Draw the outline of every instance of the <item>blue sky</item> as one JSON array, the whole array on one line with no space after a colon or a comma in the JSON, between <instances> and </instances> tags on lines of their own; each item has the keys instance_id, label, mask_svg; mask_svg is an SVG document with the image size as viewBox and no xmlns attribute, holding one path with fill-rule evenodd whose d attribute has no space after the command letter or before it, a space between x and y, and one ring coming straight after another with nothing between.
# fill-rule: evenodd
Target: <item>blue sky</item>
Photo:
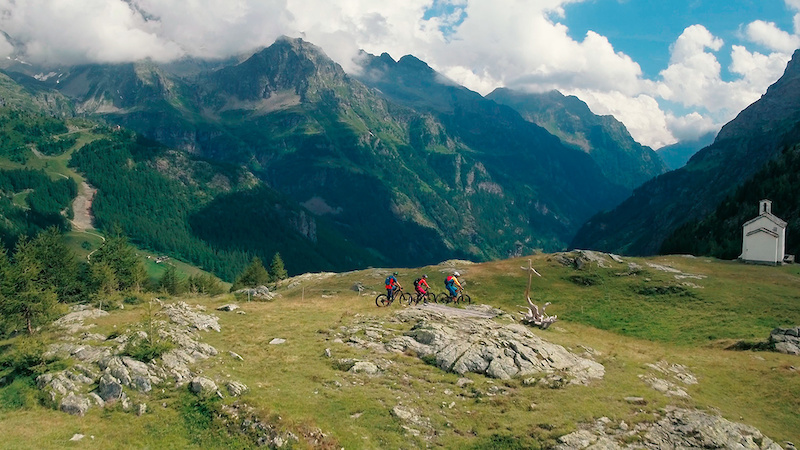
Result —
<instances>
[{"instance_id":1,"label":"blue sky","mask_svg":"<svg viewBox=\"0 0 800 450\"><path fill-rule=\"evenodd\" d=\"M655 148L716 131L776 82L800 42L800 0L403 0L191 0L83 0L74 3L61 0L0 0L0 56L50 66L90 62L113 63L144 59L167 61L186 56L214 58L246 53L268 45L281 35L303 38L319 46L348 72L359 72L357 56L360 48L374 54L386 52L397 59L409 53L423 60L445 76L484 95L501 86L538 93L554 89L581 98L596 114L610 114L623 122L637 141Z\"/></svg>"},{"instance_id":2,"label":"blue sky","mask_svg":"<svg viewBox=\"0 0 800 450\"><path fill-rule=\"evenodd\" d=\"M643 0L594 0L565 5L565 17L559 20L569 27L570 35L575 39L581 39L589 29L608 37L616 49L629 55L638 62L647 77L656 77L669 63L669 48L686 27L696 24L702 24L712 33L729 43L742 43L742 27L755 18L773 22L780 28L786 30L792 30L792 17L783 1L767 0L665 0L661 1ZM730 76L726 71L731 59L729 53L720 53L718 57L725 75ZM760 51L769 50L759 45L753 46Z\"/></svg>"}]
</instances>

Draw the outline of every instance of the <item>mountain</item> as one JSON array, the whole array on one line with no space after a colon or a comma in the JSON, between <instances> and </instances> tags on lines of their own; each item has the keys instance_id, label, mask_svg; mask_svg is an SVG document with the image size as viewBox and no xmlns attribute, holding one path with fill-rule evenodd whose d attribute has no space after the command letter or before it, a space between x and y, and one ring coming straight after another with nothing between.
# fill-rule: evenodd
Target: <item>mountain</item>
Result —
<instances>
[{"instance_id":1,"label":"mountain","mask_svg":"<svg viewBox=\"0 0 800 450\"><path fill-rule=\"evenodd\" d=\"M331 248L350 256L365 251L378 260L400 265L417 265L452 258L488 259L565 247L581 223L600 209L613 207L630 193L606 177L593 159L525 119L517 112L445 80L420 60L409 56L396 63L389 58L371 68L381 70L388 86L405 79L408 95L402 99L378 81L366 83L347 74L317 47L301 40L283 38L247 58L204 64L188 60L178 67L147 62L65 68L41 82L71 99L77 111L102 121L123 126L170 147L188 152L193 157L244 168L300 211L305 211L308 227L321 226L344 239ZM241 229L241 217L231 205L240 200L249 205L272 204L267 191L233 194L224 202L208 203L212 209L189 211L190 231L213 248L247 249L249 232L274 226L262 216L249 217L248 232L238 231L235 238L224 230ZM338 271L364 266L364 257L344 258L350 266L335 266ZM417 102L408 100L409 95L418 95ZM214 223L213 229L199 224ZM222 207L228 214L215 213Z\"/></svg>"},{"instance_id":2,"label":"mountain","mask_svg":"<svg viewBox=\"0 0 800 450\"><path fill-rule=\"evenodd\" d=\"M792 147L787 149L776 159L771 161L722 201L712 213L704 217L688 221L670 234L665 240L660 249L661 253L706 255L724 259L735 259L742 253L743 223L758 216L758 201L770 198L775 206L774 213L788 224L785 253L800 256L800 241L795 230L800 230L800 197L796 196L800 189L800 179L797 175L800 171L800 143Z\"/></svg>"},{"instance_id":3,"label":"mountain","mask_svg":"<svg viewBox=\"0 0 800 450\"><path fill-rule=\"evenodd\" d=\"M667 167L661 159L652 149L635 142L623 124L611 116L600 116L593 114L587 105L575 96L566 96L555 90L545 93L525 93L499 87L485 98L514 108L528 121L535 123L561 139L565 143L581 150L590 155L600 167L606 177L630 189L634 189L649 180L667 171Z\"/></svg>"},{"instance_id":4,"label":"mountain","mask_svg":"<svg viewBox=\"0 0 800 450\"><path fill-rule=\"evenodd\" d=\"M508 183L525 183L537 193L534 200L541 211L554 211L570 233L575 220L587 211L614 204L627 194L626 190L604 176L598 165L583 152L567 146L543 128L524 119L516 110L487 99L478 94L452 82L415 57L408 55L395 62L387 53L377 57L369 54L362 54L363 71L359 77L364 83L378 90L391 100L432 116L443 125L444 131L482 156L488 168L509 174Z\"/></svg>"},{"instance_id":5,"label":"mountain","mask_svg":"<svg viewBox=\"0 0 800 450\"><path fill-rule=\"evenodd\" d=\"M712 144L698 152L684 167L660 176L638 188L630 198L611 211L600 213L585 223L570 245L576 248L591 248L627 254L652 254L658 252L665 238L687 221L704 217L714 211L719 203L769 162L779 157L785 149L790 148L800 141L800 51L796 51L781 78L769 88L762 98L746 108L734 119L723 127Z\"/></svg>"},{"instance_id":6,"label":"mountain","mask_svg":"<svg viewBox=\"0 0 800 450\"><path fill-rule=\"evenodd\" d=\"M683 141L663 147L656 151L661 158L671 170L679 169L685 165L693 155L694 155L700 150L712 144L716 135L712 132L704 135L694 140Z\"/></svg>"}]
</instances>

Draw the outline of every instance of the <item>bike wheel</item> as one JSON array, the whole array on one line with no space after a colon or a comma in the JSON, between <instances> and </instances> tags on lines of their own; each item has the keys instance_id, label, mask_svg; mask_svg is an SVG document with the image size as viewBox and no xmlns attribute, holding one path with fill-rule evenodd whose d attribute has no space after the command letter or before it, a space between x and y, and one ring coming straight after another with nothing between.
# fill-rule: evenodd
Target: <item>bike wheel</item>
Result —
<instances>
[{"instance_id":1,"label":"bike wheel","mask_svg":"<svg viewBox=\"0 0 800 450\"><path fill-rule=\"evenodd\" d=\"M467 294L463 294L459 296L458 301L460 303L464 303L471 304L471 297Z\"/></svg>"},{"instance_id":2,"label":"bike wheel","mask_svg":"<svg viewBox=\"0 0 800 450\"><path fill-rule=\"evenodd\" d=\"M405 304L410 305L413 300L413 295L409 293L401 293L399 299L402 305L404 302Z\"/></svg>"},{"instance_id":3,"label":"bike wheel","mask_svg":"<svg viewBox=\"0 0 800 450\"><path fill-rule=\"evenodd\" d=\"M407 301L407 305L410 306L419 302L419 301L418 297L413 294L409 294Z\"/></svg>"},{"instance_id":4,"label":"bike wheel","mask_svg":"<svg viewBox=\"0 0 800 450\"><path fill-rule=\"evenodd\" d=\"M449 304L452 300L452 299L451 295L447 292L445 292L440 294L437 297L437 301L441 303Z\"/></svg>"},{"instance_id":5,"label":"bike wheel","mask_svg":"<svg viewBox=\"0 0 800 450\"><path fill-rule=\"evenodd\" d=\"M387 306L391 303L388 298L386 294L380 294L376 297L375 302L378 307Z\"/></svg>"}]
</instances>

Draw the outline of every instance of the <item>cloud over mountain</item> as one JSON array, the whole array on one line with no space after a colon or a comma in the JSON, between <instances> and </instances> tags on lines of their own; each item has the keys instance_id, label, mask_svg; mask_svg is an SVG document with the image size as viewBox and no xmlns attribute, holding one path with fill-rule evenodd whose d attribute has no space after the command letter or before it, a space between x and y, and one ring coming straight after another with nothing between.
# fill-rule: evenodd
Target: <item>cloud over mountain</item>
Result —
<instances>
[{"instance_id":1,"label":"cloud over mountain","mask_svg":"<svg viewBox=\"0 0 800 450\"><path fill-rule=\"evenodd\" d=\"M8 37L0 36L0 56L18 56L29 61L54 65L87 62L120 62L147 58L164 61L186 56L223 57L271 44L280 34L303 38L317 44L348 71L359 70L353 58L360 48L377 55L385 51L396 57L412 53L448 77L484 94L499 86L536 91L555 89L582 97L597 114L615 114L639 141L658 148L694 131L698 136L708 131L709 122L719 126L761 95L780 75L794 48L800 46L800 0L785 0L786 10L794 15L794 29L789 32L767 18L750 17L742 20L739 42L726 42L701 23L688 24L671 46L669 62L658 74L645 75L639 62L615 47L615 39L592 30L575 37L567 25L567 14L583 2L579 0L409 0L401 2L377 2L370 0L197 0L190 2L174 0L85 0L77 3L60 0L0 0L0 28ZM727 68L720 63L721 54L731 61Z\"/></svg>"}]
</instances>

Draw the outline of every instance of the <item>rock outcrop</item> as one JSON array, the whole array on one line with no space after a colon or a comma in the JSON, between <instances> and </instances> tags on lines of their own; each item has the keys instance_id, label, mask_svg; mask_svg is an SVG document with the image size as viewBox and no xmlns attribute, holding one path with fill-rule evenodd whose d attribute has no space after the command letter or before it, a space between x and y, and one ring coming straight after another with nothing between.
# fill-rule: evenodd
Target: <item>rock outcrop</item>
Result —
<instances>
[{"instance_id":1,"label":"rock outcrop","mask_svg":"<svg viewBox=\"0 0 800 450\"><path fill-rule=\"evenodd\" d=\"M777 352L794 355L800 355L800 326L792 328L775 328L770 334L769 343L774 345L774 347Z\"/></svg>"},{"instance_id":2,"label":"rock outcrop","mask_svg":"<svg viewBox=\"0 0 800 450\"><path fill-rule=\"evenodd\" d=\"M109 313L81 305L54 323L66 332L62 342L50 346L45 353L46 357L72 359L78 362L66 370L40 375L37 379L37 386L48 393L51 399L62 411L82 416L93 404L101 407L120 400L125 410L133 406L128 395L141 396L148 394L157 385L172 381L178 387L196 378L193 364L219 354L214 347L201 341L199 337L199 331L220 331L217 317L203 313L201 307L194 308L184 303L166 304L158 302L163 306L154 319L153 339L169 342L173 347L156 360L143 362L124 355L130 344L151 339L145 331L130 331L111 338L84 332L93 325L85 325L84 321L104 316ZM235 396L240 395L248 390L245 385L231 380L228 391ZM166 316L167 321L159 320L160 316ZM212 392L219 392L215 385Z\"/></svg>"},{"instance_id":3,"label":"rock outcrop","mask_svg":"<svg viewBox=\"0 0 800 450\"><path fill-rule=\"evenodd\" d=\"M485 375L493 378L506 379L513 377L544 377L555 374L562 376L566 384L585 384L604 376L604 367L597 362L575 355L561 346L550 343L537 336L526 327L515 323L502 324L491 319L459 316L449 317L440 311L427 308L413 308L396 313L392 320L415 324L411 330L401 335L372 323L366 322L346 330L350 335L348 342L353 345L380 351L413 352L422 358L432 362L443 370L461 374L471 372Z\"/></svg>"},{"instance_id":4,"label":"rock outcrop","mask_svg":"<svg viewBox=\"0 0 800 450\"><path fill-rule=\"evenodd\" d=\"M624 422L616 423L604 417L591 424L585 424L580 429L559 438L559 444L554 448L558 450L599 449L644 449L715 448L765 450L781 450L780 446L765 436L756 428L743 424L729 421L719 416L706 413L702 411L668 407L655 422L640 422L634 426L630 426Z\"/></svg>"}]
</instances>

